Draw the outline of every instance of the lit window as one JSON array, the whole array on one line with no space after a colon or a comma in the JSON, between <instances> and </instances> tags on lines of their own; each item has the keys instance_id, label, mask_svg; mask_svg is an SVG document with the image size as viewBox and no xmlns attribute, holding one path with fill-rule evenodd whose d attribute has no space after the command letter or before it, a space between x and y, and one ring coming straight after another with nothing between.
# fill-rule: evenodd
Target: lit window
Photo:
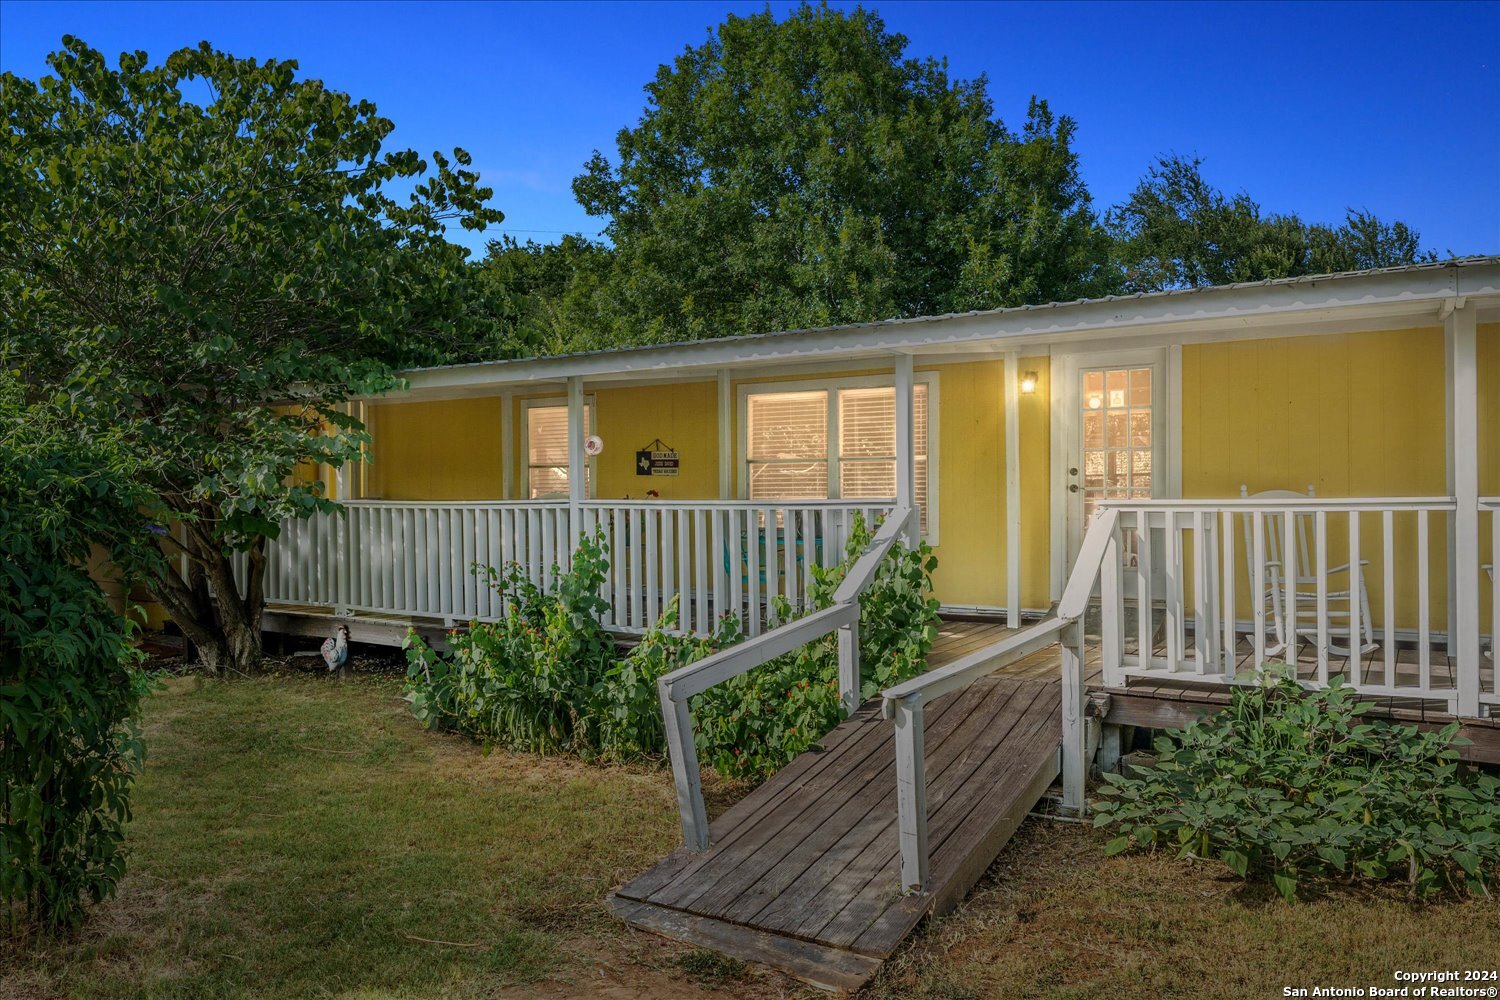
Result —
<instances>
[{"instance_id":1,"label":"lit window","mask_svg":"<svg viewBox=\"0 0 1500 1000\"><path fill-rule=\"evenodd\" d=\"M569 492L568 407L564 405L531 405L526 408L527 474L528 494L531 499L568 499ZM587 460L585 477L585 495L592 495L592 460ZM584 428L591 428L591 408L587 403L584 407Z\"/></svg>"},{"instance_id":2,"label":"lit window","mask_svg":"<svg viewBox=\"0 0 1500 1000\"><path fill-rule=\"evenodd\" d=\"M896 495L896 436L895 391L891 386L860 386L824 390L759 392L746 395L746 461L749 498L753 500L846 499L891 499ZM937 490L929 474L928 384L914 385L914 490L924 534L930 534L930 513ZM830 422L836 422L837 434L830 434Z\"/></svg>"}]
</instances>

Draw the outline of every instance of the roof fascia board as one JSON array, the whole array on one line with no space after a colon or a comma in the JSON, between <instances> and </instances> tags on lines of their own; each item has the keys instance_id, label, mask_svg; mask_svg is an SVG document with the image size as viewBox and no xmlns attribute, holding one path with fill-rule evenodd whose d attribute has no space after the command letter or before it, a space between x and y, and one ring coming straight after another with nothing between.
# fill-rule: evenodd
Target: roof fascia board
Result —
<instances>
[{"instance_id":1,"label":"roof fascia board","mask_svg":"<svg viewBox=\"0 0 1500 1000\"><path fill-rule=\"evenodd\" d=\"M893 351L924 353L945 346L992 342L997 350L1114 335L1166 333L1179 326L1204 330L1332 316L1413 315L1457 295L1476 300L1500 297L1500 261L1396 273L1353 274L1299 282L1139 296L948 317L918 318L858 326L773 334L591 354L473 364L421 370L405 373L412 394L482 386L520 386L581 376L585 378L686 377L692 368L751 367L846 357L849 361Z\"/></svg>"}]
</instances>

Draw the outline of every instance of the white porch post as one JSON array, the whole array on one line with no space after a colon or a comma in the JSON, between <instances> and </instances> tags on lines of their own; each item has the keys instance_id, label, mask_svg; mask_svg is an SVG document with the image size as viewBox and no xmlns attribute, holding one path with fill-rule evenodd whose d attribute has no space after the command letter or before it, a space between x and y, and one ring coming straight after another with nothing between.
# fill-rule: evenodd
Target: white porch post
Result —
<instances>
[{"instance_id":1,"label":"white porch post","mask_svg":"<svg viewBox=\"0 0 1500 1000\"><path fill-rule=\"evenodd\" d=\"M719 491L719 499L731 499L733 491L733 446L731 426L732 402L730 373L726 370L720 370L717 374Z\"/></svg>"},{"instance_id":2,"label":"white porch post","mask_svg":"<svg viewBox=\"0 0 1500 1000\"><path fill-rule=\"evenodd\" d=\"M1446 366L1449 385L1447 421L1451 448L1448 458L1449 487L1457 503L1450 531L1450 624L1449 649L1456 662L1458 715L1475 717L1479 714L1479 658L1478 423L1478 385L1476 347L1476 307L1459 299L1445 317Z\"/></svg>"},{"instance_id":3,"label":"white porch post","mask_svg":"<svg viewBox=\"0 0 1500 1000\"><path fill-rule=\"evenodd\" d=\"M1005 541L1006 557L1006 619L1008 628L1019 628L1021 623L1021 566L1020 541L1022 528L1020 490L1019 367L1019 353L1013 351L1006 354L1003 369L1003 390L1005 433L1005 463L1004 468L1006 505Z\"/></svg>"},{"instance_id":4,"label":"white porch post","mask_svg":"<svg viewBox=\"0 0 1500 1000\"><path fill-rule=\"evenodd\" d=\"M511 392L503 392L500 397L501 410L499 429L501 444L500 448L502 471L501 500L514 500L514 476L515 470L513 416L513 398Z\"/></svg>"},{"instance_id":5,"label":"white porch post","mask_svg":"<svg viewBox=\"0 0 1500 1000\"><path fill-rule=\"evenodd\" d=\"M920 536L919 518L915 515L914 456L914 423L913 356L904 353L897 356L895 371L896 444L896 494L897 506L913 511L907 530L908 545L915 546Z\"/></svg>"},{"instance_id":6,"label":"white porch post","mask_svg":"<svg viewBox=\"0 0 1500 1000\"><path fill-rule=\"evenodd\" d=\"M583 382L581 376L570 376L567 385L569 480L569 548L566 556L570 559L572 547L576 545L582 530L581 513L581 503L586 497L586 458L584 450L584 438L586 434L584 415Z\"/></svg>"}]
</instances>

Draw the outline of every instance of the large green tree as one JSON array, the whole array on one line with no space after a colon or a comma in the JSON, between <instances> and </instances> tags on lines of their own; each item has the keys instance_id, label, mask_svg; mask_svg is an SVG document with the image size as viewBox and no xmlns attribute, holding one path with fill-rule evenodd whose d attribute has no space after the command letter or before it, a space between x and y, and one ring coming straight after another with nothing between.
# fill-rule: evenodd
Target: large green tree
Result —
<instances>
[{"instance_id":1,"label":"large green tree","mask_svg":"<svg viewBox=\"0 0 1500 1000\"><path fill-rule=\"evenodd\" d=\"M203 44L151 65L145 53L124 53L112 67L101 54L71 36L49 59L52 74L33 81L8 73L0 77L0 319L0 366L17 373L30 402L62 396L79 427L105 429L126 449L147 498L140 510L164 535L174 570L155 573L149 586L212 669L245 668L259 661L265 541L284 519L336 508L321 486L294 474L310 464L340 465L357 456L365 435L341 405L357 395L389 389L398 366L504 351L494 340L490 287L444 235L447 225L478 229L500 219L461 149L449 157L383 148L394 125L372 106L298 75L296 62L241 60ZM231 557L246 552L247 569L237 579Z\"/></svg>"},{"instance_id":2,"label":"large green tree","mask_svg":"<svg viewBox=\"0 0 1500 1000\"><path fill-rule=\"evenodd\" d=\"M1307 224L1294 214L1268 213L1244 191L1230 196L1204 179L1201 159L1168 154L1153 165L1125 203L1108 213L1108 222L1128 290L1151 291L1402 265L1435 259L1435 253L1421 249L1419 234L1402 222L1387 223L1365 212L1350 210L1342 225Z\"/></svg>"},{"instance_id":3,"label":"large green tree","mask_svg":"<svg viewBox=\"0 0 1500 1000\"><path fill-rule=\"evenodd\" d=\"M573 186L588 212L604 219L613 252L585 262L564 298L565 323L583 343L653 341L802 327L1063 299L1108 288L1105 235L1096 223L1072 147L1074 124L1035 100L1019 133L998 121L983 80L952 80L943 61L906 57L907 38L888 31L878 13L802 5L780 21L770 12L726 19L702 44L685 50L646 87L648 103L640 123L619 133L613 162L597 151Z\"/></svg>"}]
</instances>

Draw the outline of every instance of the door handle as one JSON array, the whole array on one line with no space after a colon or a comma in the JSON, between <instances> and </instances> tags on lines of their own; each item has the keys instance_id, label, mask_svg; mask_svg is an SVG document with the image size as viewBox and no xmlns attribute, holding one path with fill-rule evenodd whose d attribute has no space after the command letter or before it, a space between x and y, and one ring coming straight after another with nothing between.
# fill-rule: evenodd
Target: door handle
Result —
<instances>
[{"instance_id":1,"label":"door handle","mask_svg":"<svg viewBox=\"0 0 1500 1000\"><path fill-rule=\"evenodd\" d=\"M1074 493L1078 492L1080 488L1078 484L1075 483L1071 484L1070 483L1068 488L1070 492Z\"/></svg>"}]
</instances>

